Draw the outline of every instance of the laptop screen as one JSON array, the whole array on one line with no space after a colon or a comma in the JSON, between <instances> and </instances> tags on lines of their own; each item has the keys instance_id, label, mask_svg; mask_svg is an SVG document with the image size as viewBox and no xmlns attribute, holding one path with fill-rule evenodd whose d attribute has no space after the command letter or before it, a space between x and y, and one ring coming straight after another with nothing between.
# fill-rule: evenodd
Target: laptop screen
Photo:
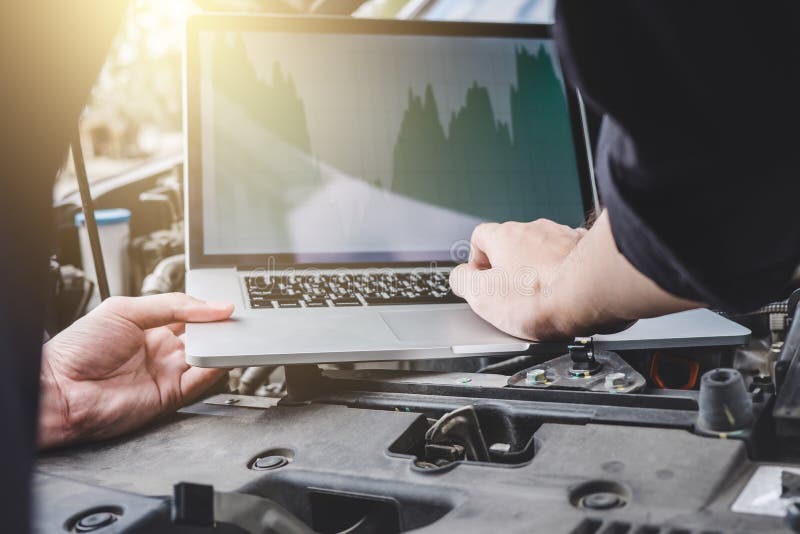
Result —
<instances>
[{"instance_id":1,"label":"laptop screen","mask_svg":"<svg viewBox=\"0 0 800 534\"><path fill-rule=\"evenodd\" d=\"M472 229L483 221L527 221L543 217L574 226L581 224L585 210L564 83L552 40L510 37L237 31L205 29L198 34L202 207L202 246L204 255L291 255L296 262L464 261Z\"/></svg>"}]
</instances>

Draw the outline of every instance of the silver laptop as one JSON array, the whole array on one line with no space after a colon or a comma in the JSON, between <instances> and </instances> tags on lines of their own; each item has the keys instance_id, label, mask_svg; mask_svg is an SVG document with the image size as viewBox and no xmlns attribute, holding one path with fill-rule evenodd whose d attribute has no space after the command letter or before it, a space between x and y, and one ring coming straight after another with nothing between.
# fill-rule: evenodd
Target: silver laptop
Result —
<instances>
[{"instance_id":1,"label":"silver laptop","mask_svg":"<svg viewBox=\"0 0 800 534\"><path fill-rule=\"evenodd\" d=\"M546 218L577 227L596 203L577 97L565 87L549 26L253 16L206 15L191 18L187 27L186 88L187 293L203 299L236 303L231 321L187 325L187 362L212 367L432 358L525 353L532 343L503 334L478 317L448 289L449 269L468 258L470 232L479 222ZM674 339L688 332L670 332L668 323L645 326L645 337ZM746 339L738 325L723 320L734 343ZM697 336L697 317L683 323ZM629 347L637 342L635 331L624 335Z\"/></svg>"}]
</instances>

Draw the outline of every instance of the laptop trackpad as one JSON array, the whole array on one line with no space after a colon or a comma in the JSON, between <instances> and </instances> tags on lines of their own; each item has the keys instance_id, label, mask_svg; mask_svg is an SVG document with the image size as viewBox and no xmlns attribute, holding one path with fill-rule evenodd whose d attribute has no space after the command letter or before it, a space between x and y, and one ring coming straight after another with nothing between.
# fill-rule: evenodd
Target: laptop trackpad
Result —
<instances>
[{"instance_id":1,"label":"laptop trackpad","mask_svg":"<svg viewBox=\"0 0 800 534\"><path fill-rule=\"evenodd\" d=\"M390 311L382 311L380 314L397 338L403 342L426 342L444 346L497 343L507 343L518 339L501 332L468 309L457 309Z\"/></svg>"}]
</instances>

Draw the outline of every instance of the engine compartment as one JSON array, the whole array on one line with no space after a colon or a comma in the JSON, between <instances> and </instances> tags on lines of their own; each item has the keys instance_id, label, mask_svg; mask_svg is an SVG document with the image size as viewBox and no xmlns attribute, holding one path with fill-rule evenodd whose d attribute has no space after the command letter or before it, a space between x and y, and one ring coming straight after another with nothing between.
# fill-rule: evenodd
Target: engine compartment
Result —
<instances>
[{"instance_id":1,"label":"engine compartment","mask_svg":"<svg viewBox=\"0 0 800 534\"><path fill-rule=\"evenodd\" d=\"M115 440L49 452L40 457L36 482L38 532L75 531L75 518L92 510L116 510L116 528L125 532L247 531L217 518L216 526L174 523L173 485L182 482L211 486L218 494L264 498L317 532L485 532L495 528L507 532L638 533L789 532L783 516L770 515L764 506L788 501L779 474L796 466L794 439L773 419L774 387L762 370L770 368L776 342L761 338L764 316L753 316L746 322L755 332L749 347L661 352L662 356L642 350L618 355L648 379L640 391L624 393L509 386L513 374L550 360L553 355L535 355L484 363L485 372L363 368L371 365L293 366L263 373L257 387L247 383L241 388L256 394L240 395L236 377L208 396L149 428ZM686 362L697 362L697 377L720 368L738 369L743 374L755 417L747 427L730 433L698 429L699 381L685 389L659 387L655 378L682 386L695 374ZM761 467L779 465L760 492L742 493ZM471 359L427 365L475 366Z\"/></svg>"}]
</instances>

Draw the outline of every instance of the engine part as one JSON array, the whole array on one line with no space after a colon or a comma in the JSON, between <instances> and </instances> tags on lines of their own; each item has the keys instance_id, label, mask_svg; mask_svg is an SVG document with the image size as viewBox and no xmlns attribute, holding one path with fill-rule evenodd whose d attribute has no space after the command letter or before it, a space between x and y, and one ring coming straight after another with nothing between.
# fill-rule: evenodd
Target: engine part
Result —
<instances>
[{"instance_id":1,"label":"engine part","mask_svg":"<svg viewBox=\"0 0 800 534\"><path fill-rule=\"evenodd\" d=\"M166 258L184 253L183 235L180 231L170 230L160 230L132 239L129 254L131 262L131 288L141 288L145 277L154 271L158 264ZM181 290L182 286L176 289Z\"/></svg>"},{"instance_id":2,"label":"engine part","mask_svg":"<svg viewBox=\"0 0 800 534\"><path fill-rule=\"evenodd\" d=\"M174 205L170 196L157 190L145 191L139 195L139 200L144 203L151 202L159 204L164 206L168 214L169 224L173 225L180 220Z\"/></svg>"},{"instance_id":3,"label":"engine part","mask_svg":"<svg viewBox=\"0 0 800 534\"><path fill-rule=\"evenodd\" d=\"M745 429L753 423L754 418L752 400L746 389L742 375L737 370L728 368L720 368L707 372L702 376L698 403L699 407L697 425L698 430L708 432L725 433Z\"/></svg>"},{"instance_id":4,"label":"engine part","mask_svg":"<svg viewBox=\"0 0 800 534\"><path fill-rule=\"evenodd\" d=\"M533 369L526 372L526 382L530 384L545 383L547 380L546 369Z\"/></svg>"},{"instance_id":5,"label":"engine part","mask_svg":"<svg viewBox=\"0 0 800 534\"><path fill-rule=\"evenodd\" d=\"M264 366L262 367L248 367L243 371L239 381L238 389L238 393L242 395L253 395L258 389L269 377L271 373L275 370L275 366Z\"/></svg>"},{"instance_id":6,"label":"engine part","mask_svg":"<svg viewBox=\"0 0 800 534\"><path fill-rule=\"evenodd\" d=\"M597 351L591 350L584 352L580 350L564 355L519 372L509 378L507 383L511 386L550 389L577 389L591 391L617 393L628 393L638 391L646 386L646 379L617 354L609 351ZM580 370L576 365L586 368ZM529 375L535 378L530 380ZM610 381L605 379L610 376Z\"/></svg>"},{"instance_id":7,"label":"engine part","mask_svg":"<svg viewBox=\"0 0 800 534\"><path fill-rule=\"evenodd\" d=\"M775 383L777 392L773 412L778 435L796 439L800 434L800 321L793 319L775 366ZM797 313L795 308L791 317L796 318Z\"/></svg>"},{"instance_id":8,"label":"engine part","mask_svg":"<svg viewBox=\"0 0 800 534\"><path fill-rule=\"evenodd\" d=\"M212 527L218 522L236 525L248 532L254 534L268 533L273 534L313 534L312 530L278 503L266 498L240 493L215 492L212 486L199 484L179 483L174 486L174 494L172 504L172 517L174 522L179 524L202 527Z\"/></svg>"},{"instance_id":9,"label":"engine part","mask_svg":"<svg viewBox=\"0 0 800 534\"><path fill-rule=\"evenodd\" d=\"M785 519L787 526L794 532L800 532L800 504L796 501L789 504L786 514Z\"/></svg>"},{"instance_id":10,"label":"engine part","mask_svg":"<svg viewBox=\"0 0 800 534\"><path fill-rule=\"evenodd\" d=\"M72 323L86 313L86 309L94 290L94 284L90 279L86 278L83 271L72 265L59 265L55 259L51 259L50 271L51 287L52 293L47 313L46 330L49 336L53 336Z\"/></svg>"},{"instance_id":11,"label":"engine part","mask_svg":"<svg viewBox=\"0 0 800 534\"><path fill-rule=\"evenodd\" d=\"M590 339L583 338L576 340L576 343L568 346L569 355L572 362L572 365L569 371L570 375L577 377L584 377L595 374L602 368L602 364L596 360L593 347Z\"/></svg>"},{"instance_id":12,"label":"engine part","mask_svg":"<svg viewBox=\"0 0 800 534\"><path fill-rule=\"evenodd\" d=\"M800 497L800 475L787 470L781 471L781 498L796 498Z\"/></svg>"},{"instance_id":13,"label":"engine part","mask_svg":"<svg viewBox=\"0 0 800 534\"><path fill-rule=\"evenodd\" d=\"M474 407L469 405L448 413L441 417L426 433L426 453L428 453L428 446L434 446L430 452L443 452L435 445L443 445L461 447L465 458L471 461L490 461L488 449ZM456 453L450 461L460 459ZM457 453L456 449L452 452Z\"/></svg>"},{"instance_id":14,"label":"engine part","mask_svg":"<svg viewBox=\"0 0 800 534\"><path fill-rule=\"evenodd\" d=\"M694 389L697 383L700 367L696 359L682 356L674 355L662 352L655 352L651 360L650 371L650 378L655 385L661 388L667 388L687 390Z\"/></svg>"},{"instance_id":15,"label":"engine part","mask_svg":"<svg viewBox=\"0 0 800 534\"><path fill-rule=\"evenodd\" d=\"M185 254L178 254L162 259L156 266L152 273L146 276L142 284L141 291L141 295L151 295L171 292L177 290L183 283L185 272Z\"/></svg>"}]
</instances>

